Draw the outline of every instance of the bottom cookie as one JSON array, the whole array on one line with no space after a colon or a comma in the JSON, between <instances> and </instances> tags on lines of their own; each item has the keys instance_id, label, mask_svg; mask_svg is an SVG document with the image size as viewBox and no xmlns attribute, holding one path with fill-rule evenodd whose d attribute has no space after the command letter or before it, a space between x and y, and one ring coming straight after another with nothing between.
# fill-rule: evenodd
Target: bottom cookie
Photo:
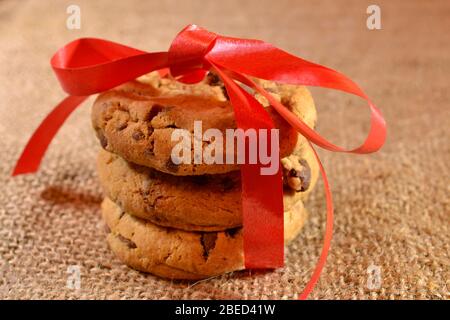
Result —
<instances>
[{"instance_id":1,"label":"bottom cookie","mask_svg":"<svg viewBox=\"0 0 450 320\"><path fill-rule=\"evenodd\" d=\"M158 226L147 221L128 214L122 211L120 207L106 197L102 204L102 215L109 229L107 240L111 249L119 259L129 266L137 270L150 273L164 278L177 279L198 280L230 272L244 269L242 228L229 229L221 232L191 232ZM307 216L307 212L301 200L285 213L285 244L296 237L305 223Z\"/></svg>"}]
</instances>

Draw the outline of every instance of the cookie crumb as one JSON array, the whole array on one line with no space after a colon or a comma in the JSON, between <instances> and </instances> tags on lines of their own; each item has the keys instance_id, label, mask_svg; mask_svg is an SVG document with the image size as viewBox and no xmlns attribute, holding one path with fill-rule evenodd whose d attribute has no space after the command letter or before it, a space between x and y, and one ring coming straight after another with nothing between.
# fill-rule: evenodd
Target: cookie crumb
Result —
<instances>
[{"instance_id":1,"label":"cookie crumb","mask_svg":"<svg viewBox=\"0 0 450 320\"><path fill-rule=\"evenodd\" d=\"M132 137L133 139L137 141L142 140L145 136L143 132L139 129L137 129L137 130L133 132Z\"/></svg>"}]
</instances>

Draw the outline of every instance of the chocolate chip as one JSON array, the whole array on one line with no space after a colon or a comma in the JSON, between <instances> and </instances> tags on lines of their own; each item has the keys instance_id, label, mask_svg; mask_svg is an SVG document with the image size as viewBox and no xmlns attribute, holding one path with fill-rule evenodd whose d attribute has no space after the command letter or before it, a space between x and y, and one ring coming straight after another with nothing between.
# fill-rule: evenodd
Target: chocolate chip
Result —
<instances>
[{"instance_id":1,"label":"chocolate chip","mask_svg":"<svg viewBox=\"0 0 450 320\"><path fill-rule=\"evenodd\" d=\"M148 196L150 193L150 191L141 189L140 187L138 190L139 195L144 198Z\"/></svg>"},{"instance_id":2,"label":"chocolate chip","mask_svg":"<svg viewBox=\"0 0 450 320\"><path fill-rule=\"evenodd\" d=\"M207 76L206 83L212 86L220 86L223 94L226 99L226 100L230 100L226 89L223 83L223 82L217 74L210 72L209 72Z\"/></svg>"},{"instance_id":3,"label":"chocolate chip","mask_svg":"<svg viewBox=\"0 0 450 320\"><path fill-rule=\"evenodd\" d=\"M283 184L293 190L297 192L302 192L306 191L310 187L311 179L311 171L310 167L308 163L305 159L298 159L296 160L292 159L288 160L284 159L282 160L283 166Z\"/></svg>"},{"instance_id":4,"label":"chocolate chip","mask_svg":"<svg viewBox=\"0 0 450 320\"><path fill-rule=\"evenodd\" d=\"M97 131L97 136L99 140L102 147L102 148L106 149L107 145L108 145L108 141L106 137L105 136L102 131Z\"/></svg>"},{"instance_id":5,"label":"chocolate chip","mask_svg":"<svg viewBox=\"0 0 450 320\"><path fill-rule=\"evenodd\" d=\"M168 171L173 172L177 172L179 170L179 166L177 164L173 163L171 159L168 159L165 165Z\"/></svg>"},{"instance_id":6,"label":"chocolate chip","mask_svg":"<svg viewBox=\"0 0 450 320\"><path fill-rule=\"evenodd\" d=\"M302 169L299 174L299 178L301 179L302 183L302 187L300 191L305 191L309 188L311 181L311 171L310 167L308 163L305 159L300 159L299 162L302 166Z\"/></svg>"},{"instance_id":7,"label":"chocolate chip","mask_svg":"<svg viewBox=\"0 0 450 320\"><path fill-rule=\"evenodd\" d=\"M298 173L295 169L291 169L289 172L289 176L292 177L298 177Z\"/></svg>"},{"instance_id":8,"label":"chocolate chip","mask_svg":"<svg viewBox=\"0 0 450 320\"><path fill-rule=\"evenodd\" d=\"M137 141L142 140L145 136L143 132L141 130L137 129L137 130L133 132L132 137L133 139Z\"/></svg>"},{"instance_id":9,"label":"chocolate chip","mask_svg":"<svg viewBox=\"0 0 450 320\"><path fill-rule=\"evenodd\" d=\"M128 123L126 122L119 122L116 126L116 130L120 131L125 129L126 127L127 129Z\"/></svg>"},{"instance_id":10,"label":"chocolate chip","mask_svg":"<svg viewBox=\"0 0 450 320\"><path fill-rule=\"evenodd\" d=\"M201 244L203 248L203 256L206 260L207 259L211 250L213 250L216 244L217 237L217 233L213 232L211 233L203 233L201 236Z\"/></svg>"},{"instance_id":11,"label":"chocolate chip","mask_svg":"<svg viewBox=\"0 0 450 320\"><path fill-rule=\"evenodd\" d=\"M223 83L219 76L217 74L210 72L209 72L207 76L206 83L212 86L223 86Z\"/></svg>"},{"instance_id":12,"label":"chocolate chip","mask_svg":"<svg viewBox=\"0 0 450 320\"><path fill-rule=\"evenodd\" d=\"M119 234L117 234L116 237L121 241L125 243L129 249L133 249L137 248L137 245L131 240L126 238Z\"/></svg>"},{"instance_id":13,"label":"chocolate chip","mask_svg":"<svg viewBox=\"0 0 450 320\"><path fill-rule=\"evenodd\" d=\"M144 150L144 154L147 156L151 157L154 156L154 141L151 141L148 147Z\"/></svg>"},{"instance_id":14,"label":"chocolate chip","mask_svg":"<svg viewBox=\"0 0 450 320\"><path fill-rule=\"evenodd\" d=\"M220 183L221 183L222 189L224 191L228 191L234 188L235 184L235 183L232 178L226 177L222 179Z\"/></svg>"},{"instance_id":15,"label":"chocolate chip","mask_svg":"<svg viewBox=\"0 0 450 320\"><path fill-rule=\"evenodd\" d=\"M155 117L161 112L165 110L166 107L163 106L158 104L154 104L151 109L146 118L147 121L150 121Z\"/></svg>"},{"instance_id":16,"label":"chocolate chip","mask_svg":"<svg viewBox=\"0 0 450 320\"><path fill-rule=\"evenodd\" d=\"M225 87L222 87L222 91L226 99L226 100L230 100L229 96Z\"/></svg>"},{"instance_id":17,"label":"chocolate chip","mask_svg":"<svg viewBox=\"0 0 450 320\"><path fill-rule=\"evenodd\" d=\"M241 228L239 227L235 228L225 230L226 235L232 238L234 238L237 233L238 233Z\"/></svg>"}]
</instances>

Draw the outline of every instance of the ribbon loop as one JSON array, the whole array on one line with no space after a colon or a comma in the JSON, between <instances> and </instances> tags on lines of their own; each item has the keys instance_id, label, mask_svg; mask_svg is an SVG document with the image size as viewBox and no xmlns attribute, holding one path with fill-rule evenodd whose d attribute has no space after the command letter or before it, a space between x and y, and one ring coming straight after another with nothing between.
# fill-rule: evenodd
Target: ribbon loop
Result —
<instances>
[{"instance_id":1,"label":"ribbon loop","mask_svg":"<svg viewBox=\"0 0 450 320\"><path fill-rule=\"evenodd\" d=\"M212 32L206 30L195 25L189 25L178 34L173 41L168 52L170 69L171 74L175 77L192 73L204 69L209 69L209 65L205 59L205 55L211 50L214 45L218 35Z\"/></svg>"},{"instance_id":2,"label":"ribbon loop","mask_svg":"<svg viewBox=\"0 0 450 320\"><path fill-rule=\"evenodd\" d=\"M100 39L90 38L83 38L74 41L59 49L51 59L51 65L63 89L71 96L82 96L89 95L105 91L131 80L151 71L167 67L168 54L164 52L149 53L113 42Z\"/></svg>"}]
</instances>

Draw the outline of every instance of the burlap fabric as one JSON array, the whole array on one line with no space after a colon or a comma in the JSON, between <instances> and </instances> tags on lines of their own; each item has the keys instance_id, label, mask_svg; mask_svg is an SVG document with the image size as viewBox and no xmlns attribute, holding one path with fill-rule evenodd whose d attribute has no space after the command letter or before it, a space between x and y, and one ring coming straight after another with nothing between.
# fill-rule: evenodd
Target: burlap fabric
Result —
<instances>
[{"instance_id":1,"label":"burlap fabric","mask_svg":"<svg viewBox=\"0 0 450 320\"><path fill-rule=\"evenodd\" d=\"M99 212L101 195L94 168L94 160L98 146L90 125L89 115L92 98L71 116L52 144L39 173L12 179L9 174L27 138L45 115L64 95L53 75L48 62L50 55L65 42L81 36L103 37L148 50L166 50L173 36L185 25L193 22L220 33L242 37L261 38L296 54L343 71L358 82L382 109L389 127L387 144L380 153L366 157L320 152L329 175L334 193L336 225L332 247L326 268L310 298L369 299L449 299L449 236L450 232L449 171L450 155L449 128L450 39L447 35L450 25L448 1L377 1L382 11L382 30L369 31L366 27L366 8L372 1L199 1L121 1L108 6L109 1L29 1L0 1L0 133L1 137L0 172L0 293L3 298L14 299L144 298L148 299L213 298L293 298L301 291L311 274L321 248L325 213L322 189L318 187L308 205L312 216L301 235L288 250L285 268L271 272L240 272L196 283L172 282L134 271L121 264L108 249ZM368 114L360 100L328 90L313 90L319 112L319 131L336 142L350 146L361 140L368 127ZM66 25L66 7L73 3L80 5L82 21L81 30L67 30ZM73 274L78 267L81 273L80 289L73 289Z\"/></svg>"}]
</instances>

